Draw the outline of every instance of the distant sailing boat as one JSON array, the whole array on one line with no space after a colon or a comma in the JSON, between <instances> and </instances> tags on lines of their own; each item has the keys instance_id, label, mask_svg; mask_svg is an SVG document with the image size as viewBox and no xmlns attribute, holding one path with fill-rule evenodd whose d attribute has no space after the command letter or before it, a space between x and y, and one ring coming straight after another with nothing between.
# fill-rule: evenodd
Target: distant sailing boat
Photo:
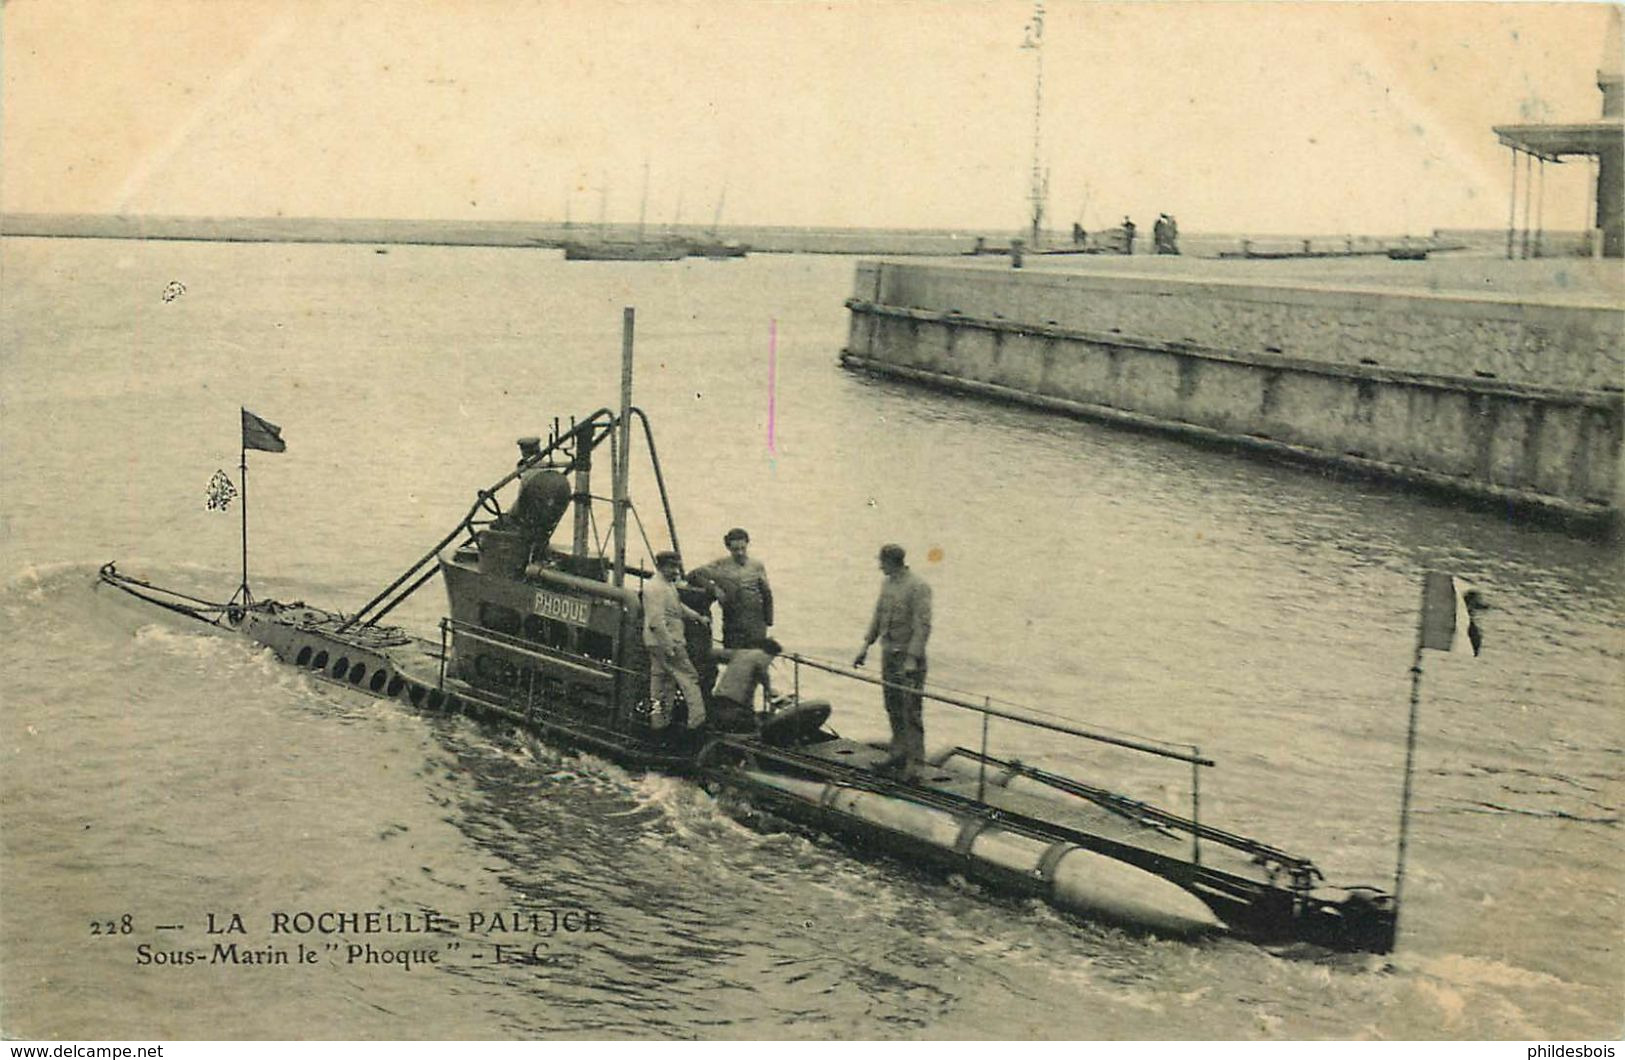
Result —
<instances>
[{"instance_id":1,"label":"distant sailing boat","mask_svg":"<svg viewBox=\"0 0 1625 1060\"><path fill-rule=\"evenodd\" d=\"M703 238L689 241L688 255L713 259L744 257L750 249L746 244L721 241L718 236L718 229L726 194L725 184L719 196L711 227Z\"/></svg>"},{"instance_id":2,"label":"distant sailing boat","mask_svg":"<svg viewBox=\"0 0 1625 1060\"><path fill-rule=\"evenodd\" d=\"M644 237L648 191L648 164L645 162L643 187L636 241L609 241L602 214L607 194L607 184L601 188L601 214L599 239L591 242L579 241L567 241L563 243L565 260L614 261L670 261L683 259L689 253L686 244L669 240L645 241Z\"/></svg>"}]
</instances>

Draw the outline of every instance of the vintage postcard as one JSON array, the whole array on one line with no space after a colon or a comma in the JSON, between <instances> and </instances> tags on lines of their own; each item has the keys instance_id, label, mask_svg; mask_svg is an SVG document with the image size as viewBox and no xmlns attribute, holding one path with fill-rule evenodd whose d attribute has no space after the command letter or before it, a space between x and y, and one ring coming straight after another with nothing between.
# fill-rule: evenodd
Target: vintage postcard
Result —
<instances>
[{"instance_id":1,"label":"vintage postcard","mask_svg":"<svg viewBox=\"0 0 1625 1060\"><path fill-rule=\"evenodd\" d=\"M744 1040L1518 1041L1535 1050L1621 1036L1622 461L1622 89L1618 6L1586 3L570 2L11 1L0 8L0 752L0 1035L45 1046L97 1042Z\"/></svg>"}]
</instances>

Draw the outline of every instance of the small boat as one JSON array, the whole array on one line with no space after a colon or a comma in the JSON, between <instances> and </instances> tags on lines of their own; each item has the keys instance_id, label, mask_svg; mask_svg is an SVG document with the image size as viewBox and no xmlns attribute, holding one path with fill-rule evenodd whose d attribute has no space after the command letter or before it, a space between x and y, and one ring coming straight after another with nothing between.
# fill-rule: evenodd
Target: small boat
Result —
<instances>
[{"instance_id":1,"label":"small boat","mask_svg":"<svg viewBox=\"0 0 1625 1060\"><path fill-rule=\"evenodd\" d=\"M741 258L747 256L752 248L747 244L723 241L710 236L704 239L689 239L686 244L686 256L714 259Z\"/></svg>"},{"instance_id":2,"label":"small boat","mask_svg":"<svg viewBox=\"0 0 1625 1060\"><path fill-rule=\"evenodd\" d=\"M885 747L839 736L829 725L834 703L802 695L803 674L833 675L854 693L841 710L877 710L876 676L804 655L788 652L792 692L756 714L755 731L689 731L677 722L657 728L650 699L650 661L641 636L645 588L656 573L627 562L630 462L635 435L661 497L658 517L639 516L644 527L662 527L675 550L678 536L649 417L632 403L632 311L628 309L619 403L554 426L547 439L521 438L519 465L475 493L467 513L419 559L358 609L348 612L254 597L248 590L246 532L243 582L231 600L214 603L127 575L110 563L100 570L100 584L267 649L283 662L329 684L429 711L460 713L634 767L690 778L719 796L719 805L749 820L787 822L840 837L858 849L979 880L999 895L1041 898L1063 911L1181 937L1227 932L1258 941L1309 943L1339 951L1386 952L1394 947L1398 900L1375 887L1331 887L1312 860L1204 821L1199 815L1200 774L1215 764L1193 748L1092 730L926 688L934 706L977 712L983 721L981 745L940 748L916 777L887 772ZM1082 740L1179 761L1193 770L1190 811L1172 812L1115 791L1097 778L1069 777L988 746L988 718L1058 741ZM444 583L448 608L429 637L384 622L397 606L436 577ZM277 429L244 411L245 448L281 448ZM596 512L593 476L607 457L613 472L607 525ZM274 446L247 441L250 426ZM674 719L687 716L679 694Z\"/></svg>"},{"instance_id":3,"label":"small boat","mask_svg":"<svg viewBox=\"0 0 1625 1060\"><path fill-rule=\"evenodd\" d=\"M658 239L648 240L644 238L648 196L649 168L646 162L643 169L643 188L635 240L612 240L607 238L603 221L601 216L598 239L588 240L563 240L558 243L567 261L670 261L681 260L689 255L689 245L677 239ZM601 215L607 196L607 185L601 188Z\"/></svg>"},{"instance_id":4,"label":"small boat","mask_svg":"<svg viewBox=\"0 0 1625 1060\"><path fill-rule=\"evenodd\" d=\"M749 245L721 239L718 234L719 225L726 194L726 185L719 194L719 196L711 227L707 230L702 238L687 240L687 256L711 259L721 259L745 257L751 249Z\"/></svg>"},{"instance_id":5,"label":"small boat","mask_svg":"<svg viewBox=\"0 0 1625 1060\"><path fill-rule=\"evenodd\" d=\"M1291 248L1278 245L1259 247L1251 240L1242 240L1241 250L1225 250L1218 253L1219 259L1284 260L1371 257L1387 257L1393 260L1426 260L1430 253L1467 249L1465 244L1436 240L1390 244L1379 242L1344 240L1338 245L1317 247L1312 240L1304 239Z\"/></svg>"}]
</instances>

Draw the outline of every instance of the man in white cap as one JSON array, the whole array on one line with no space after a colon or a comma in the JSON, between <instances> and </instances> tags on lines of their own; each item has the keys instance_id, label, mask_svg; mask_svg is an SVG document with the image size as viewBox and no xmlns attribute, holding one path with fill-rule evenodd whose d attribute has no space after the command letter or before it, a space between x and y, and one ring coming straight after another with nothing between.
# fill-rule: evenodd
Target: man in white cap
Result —
<instances>
[{"instance_id":1,"label":"man in white cap","mask_svg":"<svg viewBox=\"0 0 1625 1060\"><path fill-rule=\"evenodd\" d=\"M651 729L662 730L671 722L673 688L680 689L688 705L688 729L692 732L705 724L706 710L699 678L685 645L684 619L708 623L709 619L682 604L676 590L676 583L681 576L681 560L678 553L666 550L655 557L656 577L646 580L643 597L643 639L650 658Z\"/></svg>"}]
</instances>

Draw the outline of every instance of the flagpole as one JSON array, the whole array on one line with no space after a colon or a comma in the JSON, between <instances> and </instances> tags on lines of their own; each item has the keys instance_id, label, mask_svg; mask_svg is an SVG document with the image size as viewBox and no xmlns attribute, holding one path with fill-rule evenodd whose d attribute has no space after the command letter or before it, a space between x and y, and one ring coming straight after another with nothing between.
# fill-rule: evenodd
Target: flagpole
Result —
<instances>
[{"instance_id":1,"label":"flagpole","mask_svg":"<svg viewBox=\"0 0 1625 1060\"><path fill-rule=\"evenodd\" d=\"M1400 903L1408 839L1408 828L1419 714L1421 679L1423 675L1422 660L1427 594L1427 586L1424 578L1414 658L1411 670L1411 693L1400 814L1394 890L1395 934L1397 938Z\"/></svg>"},{"instance_id":2,"label":"flagpole","mask_svg":"<svg viewBox=\"0 0 1625 1060\"><path fill-rule=\"evenodd\" d=\"M241 509L242 578L239 592L243 599L243 604L245 608L252 603L248 579L248 545L246 453L246 438L244 438L240 453Z\"/></svg>"}]
</instances>

